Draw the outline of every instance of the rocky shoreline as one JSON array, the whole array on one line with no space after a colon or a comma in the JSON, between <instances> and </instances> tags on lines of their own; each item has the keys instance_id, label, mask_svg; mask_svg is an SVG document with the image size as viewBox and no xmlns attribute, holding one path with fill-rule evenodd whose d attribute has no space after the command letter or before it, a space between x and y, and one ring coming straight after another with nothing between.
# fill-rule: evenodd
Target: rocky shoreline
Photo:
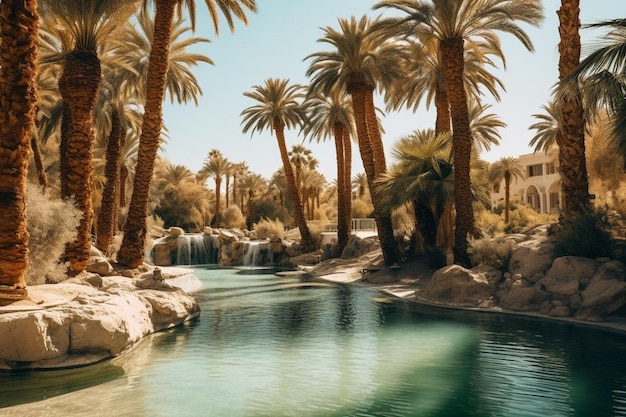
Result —
<instances>
[{"instance_id":1,"label":"rocky shoreline","mask_svg":"<svg viewBox=\"0 0 626 417\"><path fill-rule=\"evenodd\" d=\"M200 310L193 296L188 293L199 288L199 282L189 269L171 268L166 270L156 269L150 270L131 278L116 275L103 277L93 274L87 274L56 284L47 284L29 287L29 298L0 308L0 369L9 370L62 368L88 365L122 355L131 350L148 335L163 330L176 326L199 316Z\"/></svg>"}]
</instances>

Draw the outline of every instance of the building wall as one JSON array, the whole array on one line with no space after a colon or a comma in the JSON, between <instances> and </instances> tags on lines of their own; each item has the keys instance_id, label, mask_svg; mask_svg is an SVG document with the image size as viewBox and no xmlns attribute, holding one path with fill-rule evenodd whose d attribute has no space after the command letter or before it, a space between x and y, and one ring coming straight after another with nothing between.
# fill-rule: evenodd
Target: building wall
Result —
<instances>
[{"instance_id":1,"label":"building wall","mask_svg":"<svg viewBox=\"0 0 626 417\"><path fill-rule=\"evenodd\" d=\"M534 208L537 212L551 214L558 214L561 199L560 186L560 178L558 172L558 168L554 163L551 158L541 151L536 153L521 155L517 158L524 167L525 174L523 179L512 179L510 186L510 202L522 203ZM504 204L504 196L505 187L503 180L497 190L491 189L491 203L492 209L498 206Z\"/></svg>"}]
</instances>

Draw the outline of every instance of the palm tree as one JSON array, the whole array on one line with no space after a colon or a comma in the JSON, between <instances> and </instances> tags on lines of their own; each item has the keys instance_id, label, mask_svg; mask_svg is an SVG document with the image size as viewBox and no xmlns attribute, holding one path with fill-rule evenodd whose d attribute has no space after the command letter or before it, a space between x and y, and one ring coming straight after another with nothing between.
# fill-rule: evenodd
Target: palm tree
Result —
<instances>
[{"instance_id":1,"label":"palm tree","mask_svg":"<svg viewBox=\"0 0 626 417\"><path fill-rule=\"evenodd\" d=\"M555 101L551 101L548 105L543 105L542 108L545 112L532 115L539 121L531 125L528 129L535 129L536 133L529 143L529 145L534 147L535 152L541 151L548 153L556 144L556 137L561 125L561 113L557 103Z\"/></svg>"},{"instance_id":2,"label":"palm tree","mask_svg":"<svg viewBox=\"0 0 626 417\"><path fill-rule=\"evenodd\" d=\"M559 158L561 185L563 196L562 214L567 218L571 218L579 213L588 211L591 206L589 198L588 181L585 153L585 118L580 90L576 87L567 95L562 97L560 101L561 118L562 124L556 135L556 141L559 146ZM579 0L561 0L561 7L558 11L560 40L559 47L559 78L563 79L576 70L580 62L581 44L579 31L580 23L579 15L580 13Z\"/></svg>"},{"instance_id":3,"label":"palm tree","mask_svg":"<svg viewBox=\"0 0 626 417\"><path fill-rule=\"evenodd\" d=\"M36 103L37 41L39 22L36 0L9 1L0 2L0 27L2 27L2 42L0 42L0 66L2 73L0 80L0 136L2 140L0 144L0 199L2 206L0 213L0 299L9 300L25 299L28 295L24 278L28 265L28 233L26 229L25 201L26 174L30 148L31 132L34 128Z\"/></svg>"},{"instance_id":4,"label":"palm tree","mask_svg":"<svg viewBox=\"0 0 626 417\"><path fill-rule=\"evenodd\" d=\"M309 165L311 158L313 158L311 150L306 148L301 144L295 144L297 145L292 145L292 149L288 153L289 158L291 163L295 169L295 180L297 188L299 193L301 193L302 182L301 178L302 172L302 168ZM300 194L300 195L302 199L302 195Z\"/></svg>"},{"instance_id":5,"label":"palm tree","mask_svg":"<svg viewBox=\"0 0 626 417\"><path fill-rule=\"evenodd\" d=\"M303 130L305 135L324 140L329 137L334 136L337 165L337 210L338 214L336 255L340 255L348 242L351 230L351 185L350 187L352 153L351 148L351 136L354 131L354 119L350 97L345 90L332 90L328 98L316 95L306 101L308 120Z\"/></svg>"},{"instance_id":6,"label":"palm tree","mask_svg":"<svg viewBox=\"0 0 626 417\"><path fill-rule=\"evenodd\" d=\"M472 135L473 145L476 150L476 154L479 155L481 151L489 151L492 145L500 145L500 134L498 130L500 128L506 127L506 123L500 120L498 116L492 113L485 113L492 105L485 105L472 101L469 107L470 130Z\"/></svg>"},{"instance_id":7,"label":"palm tree","mask_svg":"<svg viewBox=\"0 0 626 417\"><path fill-rule=\"evenodd\" d=\"M385 0L376 4L374 8L391 8L402 12L405 16L404 21L414 23L413 31L424 44L434 39L438 42L443 81L448 97L452 124L455 183L455 206L456 210L455 231L455 259L459 264L469 266L468 243L468 236L475 234L474 214L472 204L470 173L472 142L465 78L465 43L482 43L480 39L496 48L499 42L495 32L509 33L516 37L528 50L533 51L532 41L516 22L517 20L537 26L543 19L543 10L540 0L513 0L505 2L498 0L443 0L432 3L419 0Z\"/></svg>"},{"instance_id":8,"label":"palm tree","mask_svg":"<svg viewBox=\"0 0 626 417\"><path fill-rule=\"evenodd\" d=\"M305 117L305 112L299 100L303 99L305 95L303 87L299 85L289 85L289 81L285 79L275 79L271 78L266 80L264 86L253 86L254 91L243 93L247 97L254 100L259 104L246 108L242 113L244 126L243 131L245 133L252 129L252 133L256 131L271 130L275 132L286 178L289 192L292 200L295 222L300 231L302 245L305 251L313 251L315 245L307 225L301 201L286 146L284 134L285 127L290 128L301 125Z\"/></svg>"},{"instance_id":9,"label":"palm tree","mask_svg":"<svg viewBox=\"0 0 626 417\"><path fill-rule=\"evenodd\" d=\"M240 186L242 190L242 196L245 192L248 198L247 209L247 226L249 230L252 230L253 224L255 219L254 214L255 207L254 200L258 191L263 190L266 186L265 179L261 175L254 173L247 173L240 179Z\"/></svg>"},{"instance_id":10,"label":"palm tree","mask_svg":"<svg viewBox=\"0 0 626 417\"><path fill-rule=\"evenodd\" d=\"M507 225L509 222L510 194L510 188L511 180L523 179L525 174L523 166L517 158L511 157L504 157L490 165L489 176L489 182L494 185L499 185L503 180L505 187L505 203L504 208L505 216L504 220Z\"/></svg>"},{"instance_id":11,"label":"palm tree","mask_svg":"<svg viewBox=\"0 0 626 417\"><path fill-rule=\"evenodd\" d=\"M228 160L222 156L221 152L215 149L213 149L205 160L202 167L199 172L199 175L203 180L209 177L213 177L215 181L215 192L216 200L214 214L215 222L210 226L220 227L220 207L221 189L222 177L226 174L229 164Z\"/></svg>"},{"instance_id":12,"label":"palm tree","mask_svg":"<svg viewBox=\"0 0 626 417\"><path fill-rule=\"evenodd\" d=\"M165 76L168 68L171 32L176 8L182 13L182 7L187 5L193 29L195 25L195 2L191 0L181 2L177 0L155 0L155 26L148 64L145 109L132 196L127 220L124 226L124 238L117 257L119 263L132 267L138 267L143 261L146 232L146 221L149 191L156 157L159 146L159 139L162 126L162 106L165 90ZM244 8L256 12L256 0L205 0L216 33L218 33L219 9L226 20L230 29L234 30L233 16L247 24Z\"/></svg>"},{"instance_id":13,"label":"palm tree","mask_svg":"<svg viewBox=\"0 0 626 417\"><path fill-rule=\"evenodd\" d=\"M438 39L432 38L422 41L415 38L412 32L412 26L401 17L385 18L382 23L389 37L408 37L411 41L406 47L411 58L405 79L401 82L395 83L385 91L385 102L389 110L397 110L403 107L411 108L416 113L423 98L427 109L434 103L436 114L435 130L436 134L450 131L451 126L448 96L443 80L442 68L440 64L439 43ZM474 102L479 103L483 93L482 86L499 102L500 98L498 87L504 89L502 82L487 70L487 66L495 67L494 63L488 56L502 54L499 50L489 43L465 45L465 84L468 95Z\"/></svg>"},{"instance_id":14,"label":"palm tree","mask_svg":"<svg viewBox=\"0 0 626 417\"><path fill-rule=\"evenodd\" d=\"M233 169L232 173L233 179L233 187L232 193L233 197L233 201L237 204L237 196L238 196L237 192L238 180L249 171L249 169L246 162L241 162L239 163L233 164ZM240 208L243 212L243 203Z\"/></svg>"},{"instance_id":15,"label":"palm tree","mask_svg":"<svg viewBox=\"0 0 626 417\"><path fill-rule=\"evenodd\" d=\"M367 178L365 173L357 173L352 179L352 188L356 190L357 196L359 198L364 198L365 194L368 189L368 185Z\"/></svg>"},{"instance_id":16,"label":"palm tree","mask_svg":"<svg viewBox=\"0 0 626 417\"><path fill-rule=\"evenodd\" d=\"M60 2L52 0L41 1L41 13L44 18L55 19L56 25L49 23L48 27L62 38L69 34L72 42L63 58L63 71L59 80L59 89L64 103L60 150L61 160L61 196L66 199L73 198L77 206L83 212L76 240L66 246L64 258L69 264L69 274L76 274L84 270L87 264L91 245L92 211L92 146L95 139L93 125L93 112L101 81L101 62L97 52L115 31L126 26L122 25L137 9L139 1L108 0L100 1L71 0Z\"/></svg>"},{"instance_id":17,"label":"palm tree","mask_svg":"<svg viewBox=\"0 0 626 417\"><path fill-rule=\"evenodd\" d=\"M449 132L438 134L430 130L416 131L398 141L393 148L393 154L398 162L392 166L389 172L379 179L380 189L384 202L391 209L396 209L408 203L412 205L415 217L415 222L421 239L414 239L414 245L419 246L416 241L423 240L425 249L429 249L438 246L451 253L454 231L449 219L453 212L454 185L453 180L453 168L451 160ZM445 226L446 230L439 230Z\"/></svg>"},{"instance_id":18,"label":"palm tree","mask_svg":"<svg viewBox=\"0 0 626 417\"><path fill-rule=\"evenodd\" d=\"M335 88L344 88L351 97L360 153L371 190L375 191L375 180L386 171L386 160L381 138L380 126L375 112L374 99L374 91L377 86L391 85L392 81L400 79L405 63L405 52L396 42L386 41L376 29L376 22L372 22L365 16L358 20L353 17L349 19L339 19L340 31L329 27L323 28L324 36L318 40L332 46L334 50L311 54L305 59L313 59L306 76L311 76L311 90L327 95ZM372 198L375 210L375 218L384 259L387 265L399 263L399 256L394 238L390 212L382 212L383 206L379 202L376 192L372 192Z\"/></svg>"}]
</instances>

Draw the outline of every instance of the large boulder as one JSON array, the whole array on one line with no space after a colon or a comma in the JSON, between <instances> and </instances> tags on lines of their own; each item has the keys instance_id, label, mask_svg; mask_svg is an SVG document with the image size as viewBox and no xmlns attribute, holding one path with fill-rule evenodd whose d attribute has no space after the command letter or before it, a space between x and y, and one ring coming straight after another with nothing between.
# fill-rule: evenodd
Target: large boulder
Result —
<instances>
[{"instance_id":1,"label":"large boulder","mask_svg":"<svg viewBox=\"0 0 626 417\"><path fill-rule=\"evenodd\" d=\"M435 303L461 307L480 307L491 306L493 302L494 288L488 281L484 274L477 273L473 273L469 270L458 265L450 265L437 270L419 295L427 301Z\"/></svg>"},{"instance_id":2,"label":"large boulder","mask_svg":"<svg viewBox=\"0 0 626 417\"><path fill-rule=\"evenodd\" d=\"M592 259L582 257L570 256L565 256L554 259L552 266L543 278L537 282L543 289L558 296L571 297L586 287L591 280L599 266L598 262Z\"/></svg>"},{"instance_id":3,"label":"large boulder","mask_svg":"<svg viewBox=\"0 0 626 417\"><path fill-rule=\"evenodd\" d=\"M525 278L531 282L536 282L543 277L544 273L551 267L554 256L554 243L550 240L539 236L519 243L512 253L509 262L508 271L512 274L520 274Z\"/></svg>"},{"instance_id":4,"label":"large boulder","mask_svg":"<svg viewBox=\"0 0 626 417\"><path fill-rule=\"evenodd\" d=\"M577 312L577 317L583 319L596 316L606 316L622 308L626 303L626 282L615 279L608 279L606 280L598 280L591 282L587 288L582 293L582 303Z\"/></svg>"},{"instance_id":5,"label":"large boulder","mask_svg":"<svg viewBox=\"0 0 626 417\"><path fill-rule=\"evenodd\" d=\"M537 311L541 309L543 303L548 300L549 294L537 288L528 286L518 285L512 285L511 287L503 291L499 295L499 305L504 309L516 311Z\"/></svg>"},{"instance_id":6,"label":"large boulder","mask_svg":"<svg viewBox=\"0 0 626 417\"><path fill-rule=\"evenodd\" d=\"M134 280L117 276L104 278L101 288L94 288L86 282L79 284L75 281L71 283L52 284L28 288L33 293L44 294L48 292L69 294L61 303L0 313L0 368L7 369L46 368L83 365L120 355L133 347L148 334L180 324L199 315L199 308L192 296L164 282L147 283L145 275Z\"/></svg>"}]
</instances>

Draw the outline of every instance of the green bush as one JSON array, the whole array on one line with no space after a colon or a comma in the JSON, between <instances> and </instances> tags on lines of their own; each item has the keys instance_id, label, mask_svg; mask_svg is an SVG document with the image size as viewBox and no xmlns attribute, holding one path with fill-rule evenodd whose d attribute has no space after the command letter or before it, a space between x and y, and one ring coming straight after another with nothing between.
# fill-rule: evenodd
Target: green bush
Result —
<instances>
[{"instance_id":1,"label":"green bush","mask_svg":"<svg viewBox=\"0 0 626 417\"><path fill-rule=\"evenodd\" d=\"M606 211L602 209L596 209L586 213L581 213L569 220L563 220L552 228L553 236L555 240L555 256L578 256L592 258L613 256L613 250L610 231L610 222Z\"/></svg>"},{"instance_id":2,"label":"green bush","mask_svg":"<svg viewBox=\"0 0 626 417\"><path fill-rule=\"evenodd\" d=\"M77 230L83 213L76 208L72 201L53 199L41 191L40 187L34 184L30 184L27 188L27 204L26 208L27 224L27 229L30 235L29 242L29 265L26 272L25 279L27 285L39 285L48 282L59 282L65 280L67 266L60 261L65 249L66 244L75 240L77 236Z\"/></svg>"}]
</instances>

